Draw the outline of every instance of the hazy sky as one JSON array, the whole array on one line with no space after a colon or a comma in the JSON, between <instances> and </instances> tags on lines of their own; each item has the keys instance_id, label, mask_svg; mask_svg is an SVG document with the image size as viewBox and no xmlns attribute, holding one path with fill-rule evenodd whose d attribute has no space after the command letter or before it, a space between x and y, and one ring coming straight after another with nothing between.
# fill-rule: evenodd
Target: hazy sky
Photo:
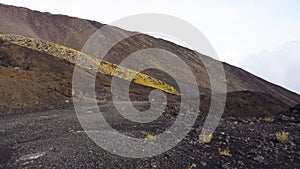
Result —
<instances>
[{"instance_id":1,"label":"hazy sky","mask_svg":"<svg viewBox=\"0 0 300 169\"><path fill-rule=\"evenodd\" d=\"M97 21L108 24L123 17L135 14L146 13L159 13L172 15L188 21L199 29L209 40L215 48L221 60L243 68L270 81L300 93L300 34L300 1L296 0L242 0L244 1L230 0L217 1L211 0L188 0L184 1L180 0L153 0L149 1L139 0L106 0L104 1L98 0L16 0L0 0L1 3L27 7L31 9L58 14L64 14Z\"/></svg>"}]
</instances>

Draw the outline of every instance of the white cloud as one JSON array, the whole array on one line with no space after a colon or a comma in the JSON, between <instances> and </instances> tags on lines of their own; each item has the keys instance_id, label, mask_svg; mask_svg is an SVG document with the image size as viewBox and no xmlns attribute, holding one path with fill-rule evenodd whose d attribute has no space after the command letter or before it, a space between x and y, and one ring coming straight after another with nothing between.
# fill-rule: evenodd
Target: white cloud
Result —
<instances>
[{"instance_id":1,"label":"white cloud","mask_svg":"<svg viewBox=\"0 0 300 169\"><path fill-rule=\"evenodd\" d=\"M239 64L247 70L253 73L270 81L283 86L287 88L296 92L300 93L300 41L290 41L272 50L267 51L263 51L257 54L248 55L241 60Z\"/></svg>"}]
</instances>

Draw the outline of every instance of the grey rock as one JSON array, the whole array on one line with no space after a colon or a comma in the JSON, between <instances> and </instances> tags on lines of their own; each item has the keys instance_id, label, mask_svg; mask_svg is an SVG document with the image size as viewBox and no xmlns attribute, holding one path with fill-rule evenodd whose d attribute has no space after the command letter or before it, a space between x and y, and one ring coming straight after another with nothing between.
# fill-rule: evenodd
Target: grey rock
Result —
<instances>
[{"instance_id":1,"label":"grey rock","mask_svg":"<svg viewBox=\"0 0 300 169\"><path fill-rule=\"evenodd\" d=\"M253 158L254 160L260 162L258 163L262 163L264 161L264 157L260 156L255 157Z\"/></svg>"}]
</instances>

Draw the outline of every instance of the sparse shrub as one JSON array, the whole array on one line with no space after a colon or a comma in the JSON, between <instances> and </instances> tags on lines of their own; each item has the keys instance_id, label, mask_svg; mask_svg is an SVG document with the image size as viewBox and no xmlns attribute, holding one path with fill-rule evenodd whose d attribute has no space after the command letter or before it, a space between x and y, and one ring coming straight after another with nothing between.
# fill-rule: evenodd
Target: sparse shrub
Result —
<instances>
[{"instance_id":1,"label":"sparse shrub","mask_svg":"<svg viewBox=\"0 0 300 169\"><path fill-rule=\"evenodd\" d=\"M274 121L274 118L272 117L265 117L264 120L265 122L269 122L269 123Z\"/></svg>"},{"instance_id":2,"label":"sparse shrub","mask_svg":"<svg viewBox=\"0 0 300 169\"><path fill-rule=\"evenodd\" d=\"M283 143L287 141L288 139L288 135L290 135L286 132L277 132L276 135L276 140L281 143Z\"/></svg>"},{"instance_id":3,"label":"sparse shrub","mask_svg":"<svg viewBox=\"0 0 300 169\"><path fill-rule=\"evenodd\" d=\"M147 140L151 141L156 140L156 139L155 135L148 133L145 138L145 140Z\"/></svg>"},{"instance_id":4,"label":"sparse shrub","mask_svg":"<svg viewBox=\"0 0 300 169\"><path fill-rule=\"evenodd\" d=\"M213 137L213 134L206 134L204 133L199 136L200 141L202 141L204 143L210 143Z\"/></svg>"},{"instance_id":5,"label":"sparse shrub","mask_svg":"<svg viewBox=\"0 0 300 169\"><path fill-rule=\"evenodd\" d=\"M191 169L196 168L196 164L192 163L194 164L188 166L187 169Z\"/></svg>"},{"instance_id":6,"label":"sparse shrub","mask_svg":"<svg viewBox=\"0 0 300 169\"><path fill-rule=\"evenodd\" d=\"M230 150L222 150L224 151L219 151L219 154L223 156L227 156L231 157L233 155L228 151Z\"/></svg>"}]
</instances>

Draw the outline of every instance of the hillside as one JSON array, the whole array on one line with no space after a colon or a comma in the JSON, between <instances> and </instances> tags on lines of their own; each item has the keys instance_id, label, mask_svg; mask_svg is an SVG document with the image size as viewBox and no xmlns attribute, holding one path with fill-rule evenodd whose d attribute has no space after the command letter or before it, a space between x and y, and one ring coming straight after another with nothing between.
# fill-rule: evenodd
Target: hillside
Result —
<instances>
[{"instance_id":1,"label":"hillside","mask_svg":"<svg viewBox=\"0 0 300 169\"><path fill-rule=\"evenodd\" d=\"M1 107L23 107L20 105L31 107L37 103L39 97L46 98L44 103L41 100L39 105L63 104L66 100L70 101L72 72L74 68L74 51L81 49L87 39L99 28L104 25L99 23L61 15L53 15L16 7L0 4L0 22L4 23L0 28L0 33L3 33L2 38L11 41L16 37L13 36L7 39L7 34L15 34L30 38L29 41L9 44L5 43L1 43L1 69L11 73L2 73L3 78L8 76L18 79L25 79L18 76L27 76L26 73L43 73L55 75L51 80L41 79L37 81L31 80L16 84L4 80L3 84L8 82L12 89L21 89L14 91L6 91L4 86L2 90L2 98L7 102L2 102ZM271 113L276 114L299 102L300 96L279 86L270 83L239 68L223 63L226 75L228 91L225 114L244 116L266 115ZM171 52L182 58L191 68L197 80L202 97L201 110L208 113L210 98L210 84L208 76L203 64L193 51L170 42L142 34L138 34L121 42L112 48L112 49L104 59L113 64L118 64L125 57L129 54L138 50L149 48L160 48ZM44 41L54 42L59 45L53 45L52 50L57 51L68 49L67 54L63 55L59 58L55 57L55 52L51 51L45 54L45 49L38 49L36 45L32 46L33 39L28 37L34 37L38 43L44 44ZM99 81L97 89L100 95L106 97L110 100L109 88L111 76L107 76L101 75L101 79L107 79ZM131 86L131 92L134 93L131 97L139 100L146 100L151 89L135 85ZM28 101L26 97L22 99L21 94L26 86L30 86L31 82L38 83L42 82L46 85L38 84L34 84L40 86L39 90L31 91L31 93L38 93ZM172 78L168 78L167 74L155 71L146 71L145 73L159 80L160 79L175 87L177 86ZM126 33L131 33L117 28L111 27L111 31L107 35L108 39L111 34ZM55 93L54 96L47 97L47 93L45 87L50 80L51 84L49 90ZM19 67L21 70L8 69L5 67ZM185 81L190 78L182 74L181 78ZM214 63L209 57L202 55L202 59L207 59ZM67 81L54 82L63 77ZM178 100L176 97L168 96L170 98ZM40 74L37 78L44 78ZM28 70L23 73L19 73L23 70ZM32 66L40 64L44 66ZM29 96L33 94L23 94ZM26 104L21 102L26 100ZM26 65L32 65L26 68ZM102 91L106 91L104 95ZM263 104L264 106L258 107ZM10 60L10 62L4 62Z\"/></svg>"},{"instance_id":2,"label":"hillside","mask_svg":"<svg viewBox=\"0 0 300 169\"><path fill-rule=\"evenodd\" d=\"M78 50L80 50L88 38L99 28L104 25L100 23L62 15L52 15L48 13L42 13L37 11L33 11L25 8L21 8L0 4L0 23L1 21L0 33L7 34L15 34L42 39L72 48ZM182 58L191 68L195 75L200 88L200 92L208 96L210 85L207 73L202 63L193 51L170 42L161 39L157 39L144 34L139 34L123 41L114 47L105 58L107 60L113 63L118 63L129 54L135 51L148 48L160 48L171 52ZM237 91L249 91L270 94L274 97L280 100L286 104L292 106L298 103L300 99L299 95L293 92L287 90L281 87L268 82L239 68L223 63L227 79L228 92ZM107 32L106 38L110 38L110 35L121 33L131 33L111 26L111 30ZM203 59L210 59L207 57L202 55ZM189 77L182 76L183 79ZM100 44L105 46L107 44Z\"/></svg>"},{"instance_id":3,"label":"hillside","mask_svg":"<svg viewBox=\"0 0 300 169\"><path fill-rule=\"evenodd\" d=\"M118 43L102 58L96 58L91 54L80 51L88 38L104 24L92 21L61 15L54 15L23 8L0 4L0 148L0 169L31 168L176 168L185 168L189 169L204 168L300 168L300 103L300 95L266 81L240 68L224 63L228 93L211 92L211 84L202 60L207 60L209 66L220 62L202 54L200 59L196 52L170 42L143 34L137 34ZM151 53L147 59L135 58L138 67L148 63L157 65L158 69L149 69L139 72L133 68L119 64L125 57L134 52L148 48L157 48L166 50L180 57L190 68L196 79L200 95L200 110L179 105L184 98L186 102L196 103L192 93L198 93L191 89L188 94L181 91L175 78L166 72L158 70L164 66L172 72L176 70L179 80L185 85L191 85L190 77L184 72L182 67L170 66L169 60L161 61L157 53ZM129 86L128 93L125 88L117 92L117 97L126 96L129 92L130 104L141 112L125 111L127 101L113 101L112 89L120 88L111 84L114 77L121 83L126 82ZM226 94L226 103L223 115L212 120L206 117L213 99L221 98ZM109 25L102 37L111 42L116 35L120 36L133 33ZM129 118L136 116L144 118L152 115L149 109L162 114L151 122L140 123ZM81 85L72 83L74 79L75 62L79 67L79 81L87 82L80 91L73 89ZM154 88L164 92L167 102L151 97ZM143 157L150 152L162 149L171 145L170 149L150 157ZM205 130L206 122L218 125L215 130ZM119 149L125 153L138 153L131 158L118 154ZM102 42L95 49L102 50L109 44ZM131 145L125 138L140 140ZM80 111L72 102L80 100ZM161 112L160 105L166 105L165 109ZM108 149L101 144L112 145ZM182 136L182 131L187 129L187 133ZM196 120L191 124L185 120ZM118 109L116 105L122 105L126 105ZM158 107L149 105L160 103ZM193 112L197 117L190 118ZM160 134L167 134L166 139ZM92 96L94 90L96 101ZM143 145L154 145L154 147L148 147Z\"/></svg>"}]
</instances>

